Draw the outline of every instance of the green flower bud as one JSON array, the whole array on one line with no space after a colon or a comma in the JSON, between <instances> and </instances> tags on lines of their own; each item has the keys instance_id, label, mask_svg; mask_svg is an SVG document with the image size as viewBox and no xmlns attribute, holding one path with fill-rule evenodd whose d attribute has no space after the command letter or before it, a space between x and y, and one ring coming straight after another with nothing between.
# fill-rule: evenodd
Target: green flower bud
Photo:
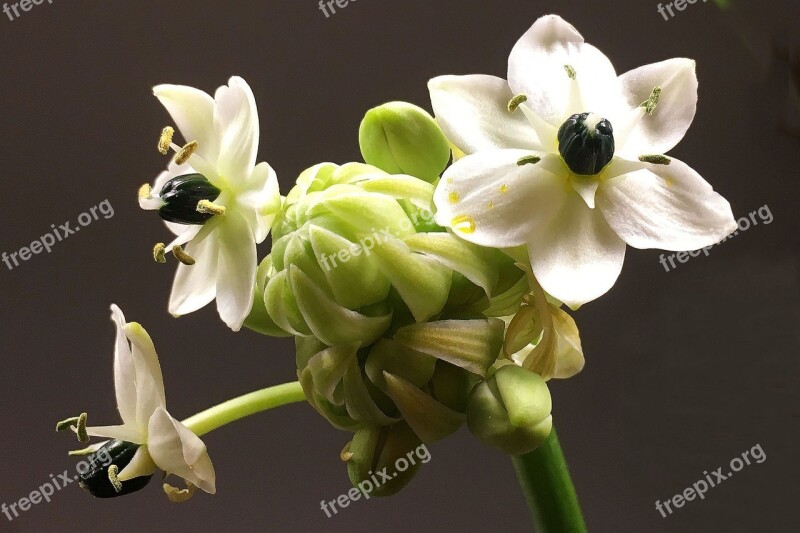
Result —
<instances>
[{"instance_id":1,"label":"green flower bud","mask_svg":"<svg viewBox=\"0 0 800 533\"><path fill-rule=\"evenodd\" d=\"M354 487L359 488L366 497L377 496L381 497L395 494L409 483L421 466L421 462L417 457L420 449L424 449L420 440L407 424L402 422L388 427L366 427L358 430L343 452L343 458L347 459L348 474ZM412 461L408 457L412 457L416 460Z\"/></svg>"},{"instance_id":2,"label":"green flower bud","mask_svg":"<svg viewBox=\"0 0 800 533\"><path fill-rule=\"evenodd\" d=\"M476 387L470 398L467 409L467 424L470 431L481 440L511 455L521 455L534 450L546 440L552 428L551 397L545 381L537 374L512 364L508 364L498 369L492 376Z\"/></svg>"},{"instance_id":3,"label":"green flower bud","mask_svg":"<svg viewBox=\"0 0 800 533\"><path fill-rule=\"evenodd\" d=\"M359 139L362 155L366 162L391 174L406 174L430 182L435 181L445 169L450 158L450 149L448 141L441 129L431 115L421 108L405 102L392 102L372 109L367 112L360 126Z\"/></svg>"},{"instance_id":4,"label":"green flower bud","mask_svg":"<svg viewBox=\"0 0 800 533\"><path fill-rule=\"evenodd\" d=\"M348 430L366 426L391 426L403 419L423 442L432 443L454 433L464 422L468 393L497 359L502 343L504 324L500 319L479 318L463 320L445 320L405 326L397 330L392 338L385 337L362 349L358 343L328 346L315 337L298 337L296 342L298 375L309 402L337 428Z\"/></svg>"},{"instance_id":5,"label":"green flower bud","mask_svg":"<svg viewBox=\"0 0 800 533\"><path fill-rule=\"evenodd\" d=\"M257 298L246 325L262 333L295 335L297 374L308 402L336 428L356 433L347 453L349 473L355 484L369 480L370 470L381 469L422 443L431 443L453 434L464 424L471 391L487 375L502 353L505 324L500 318L514 313L527 289L524 273L507 254L463 242L433 222L432 210L433 184L406 174L393 175L370 164L352 163L340 166L325 162L303 172L287 196L274 223L272 252L259 267L256 286ZM416 470L411 469L376 490L375 494L389 494L402 488Z\"/></svg>"},{"instance_id":6,"label":"green flower bud","mask_svg":"<svg viewBox=\"0 0 800 533\"><path fill-rule=\"evenodd\" d=\"M458 239L434 224L430 210L434 186L422 180L406 175L391 175L373 166L355 163L339 166L325 163L303 172L288 195L273 227L273 251L259 270L258 292L265 305L254 305L249 327L267 333L276 329L292 335L314 336L328 346L355 343L365 346L372 344L392 328L428 321L441 314L448 304L462 306L486 304L502 281L500 272L514 262L499 252L481 248ZM462 296L450 297L454 279Z\"/></svg>"}]
</instances>

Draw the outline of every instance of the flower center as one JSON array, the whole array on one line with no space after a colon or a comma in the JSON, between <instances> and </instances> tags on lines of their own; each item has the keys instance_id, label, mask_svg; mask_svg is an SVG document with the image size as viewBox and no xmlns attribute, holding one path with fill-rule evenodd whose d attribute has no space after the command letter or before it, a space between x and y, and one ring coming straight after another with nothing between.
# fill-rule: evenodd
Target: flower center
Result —
<instances>
[{"instance_id":1,"label":"flower center","mask_svg":"<svg viewBox=\"0 0 800 533\"><path fill-rule=\"evenodd\" d=\"M615 150L615 144L612 125L609 121L593 113L573 114L558 130L559 151L565 162L572 172L578 175L591 176L599 174L613 158Z\"/></svg>"},{"instance_id":2,"label":"flower center","mask_svg":"<svg viewBox=\"0 0 800 533\"><path fill-rule=\"evenodd\" d=\"M175 177L168 181L164 186L160 194L160 199L165 203L158 209L158 213L165 221L188 225L204 223L216 214L212 211L205 209L198 210L198 204L212 202L220 196L221 190L216 187L203 175L195 173Z\"/></svg>"},{"instance_id":3,"label":"flower center","mask_svg":"<svg viewBox=\"0 0 800 533\"><path fill-rule=\"evenodd\" d=\"M87 458L88 468L79 475L79 485L97 498L111 498L135 492L145 487L149 482L152 476L140 476L124 482L114 481L118 472L122 470L129 464L140 447L139 445L118 440L111 440ZM115 474L109 475L110 470Z\"/></svg>"}]
</instances>

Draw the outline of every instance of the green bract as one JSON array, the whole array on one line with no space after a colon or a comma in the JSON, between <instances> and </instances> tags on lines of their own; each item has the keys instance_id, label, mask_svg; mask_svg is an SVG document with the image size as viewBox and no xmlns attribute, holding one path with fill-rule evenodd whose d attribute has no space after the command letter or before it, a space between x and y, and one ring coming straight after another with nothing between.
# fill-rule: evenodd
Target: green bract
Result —
<instances>
[{"instance_id":1,"label":"green bract","mask_svg":"<svg viewBox=\"0 0 800 533\"><path fill-rule=\"evenodd\" d=\"M366 162L392 174L409 174L433 183L444 170L450 158L450 145L442 130L430 114L415 105L403 102L391 102L369 110L360 125L359 137L362 154Z\"/></svg>"}]
</instances>

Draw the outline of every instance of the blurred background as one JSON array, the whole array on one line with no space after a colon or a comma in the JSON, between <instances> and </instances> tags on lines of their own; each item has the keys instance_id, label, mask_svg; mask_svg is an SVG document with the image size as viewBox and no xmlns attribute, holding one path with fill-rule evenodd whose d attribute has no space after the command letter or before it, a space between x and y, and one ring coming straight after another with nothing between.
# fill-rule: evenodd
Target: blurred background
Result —
<instances>
[{"instance_id":1,"label":"blurred background","mask_svg":"<svg viewBox=\"0 0 800 533\"><path fill-rule=\"evenodd\" d=\"M55 421L88 410L92 423L116 423L112 375L113 329L107 306L114 302L151 332L161 357L171 412L180 419L243 392L295 379L293 342L228 331L212 307L175 321L165 308L175 266L153 263L150 248L168 235L157 217L137 209L135 190L165 166L154 145L162 127L172 122L150 92L158 83L180 83L212 91L234 74L244 76L255 92L263 128L259 158L274 165L285 194L300 171L316 162L360 160L356 129L367 108L398 98L429 107L426 80L440 74L486 73L505 77L507 56L516 41L540 15L558 12L610 57L619 72L672 57L697 59L701 101L693 127L672 154L692 165L730 201L738 218L766 205L775 217L667 273L659 262L659 251L629 250L621 279L608 295L576 312L588 365L576 379L551 383L555 419L590 529L603 532L769 532L797 531L798 370L800 299L798 188L800 43L797 36L798 2L791 0L691 4L667 21L658 13L656 0L589 2L582 0L357 0L327 19L314 0L126 2L56 0L32 8L13 21L0 14L0 181L5 199L0 210L0 251L12 252L108 198L115 212L11 271L0 263L0 424L0 503L12 504L76 462L65 455L75 441L53 432ZM350 435L333 429L306 404L298 404L244 420L205 437L218 474L218 494L170 505L156 483L133 496L98 502L73 485L10 522L0 514L0 531L376 531L530 531L527 511L508 458L476 441L466 430L430 447L432 459L405 490L390 499L361 500L329 519L319 506L350 488L339 454ZM655 500L666 500L758 443L767 456L665 519L655 509Z\"/></svg>"}]
</instances>

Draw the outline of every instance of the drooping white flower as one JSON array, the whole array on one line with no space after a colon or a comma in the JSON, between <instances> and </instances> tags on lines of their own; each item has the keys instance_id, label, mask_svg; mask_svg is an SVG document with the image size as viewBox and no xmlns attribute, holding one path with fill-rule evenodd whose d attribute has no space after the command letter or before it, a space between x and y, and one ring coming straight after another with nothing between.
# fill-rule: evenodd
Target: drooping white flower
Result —
<instances>
[{"instance_id":1,"label":"drooping white flower","mask_svg":"<svg viewBox=\"0 0 800 533\"><path fill-rule=\"evenodd\" d=\"M116 341L114 361L114 374L117 406L123 421L122 425L87 427L86 432L91 436L113 439L140 445L130 463L117 474L117 480L124 482L142 476L150 476L158 469L185 479L190 484L211 494L215 493L215 473L204 442L179 421L172 417L166 409L164 385L159 361L150 335L137 323L126 323L123 313L116 305L112 305L112 319L116 325Z\"/></svg>"},{"instance_id":2,"label":"drooping white flower","mask_svg":"<svg viewBox=\"0 0 800 533\"><path fill-rule=\"evenodd\" d=\"M664 155L682 139L695 116L698 84L692 59L673 59L637 68L618 77L608 57L586 42L576 29L556 15L541 17L517 43L509 58L508 80L482 75L437 77L428 84L437 119L455 147L467 155L446 171L435 193L436 221L470 242L499 249L527 245L533 273L547 292L574 308L604 294L613 286L622 268L626 246L686 251L714 244L737 228L730 206L698 173L681 161Z\"/></svg>"},{"instance_id":3,"label":"drooping white flower","mask_svg":"<svg viewBox=\"0 0 800 533\"><path fill-rule=\"evenodd\" d=\"M240 329L252 306L257 265L256 246L266 239L275 215L281 206L276 174L267 162L256 164L260 129L256 104L251 89L243 79L233 76L227 86L220 87L213 98L203 91L188 86L158 85L153 92L171 115L188 144L183 148L171 145L178 153L167 169L158 176L152 188L140 195L141 208L158 211L176 237L166 248L186 245L183 264L178 267L169 302L169 313L179 316L196 311L216 298L219 315L235 332ZM171 141L171 133L162 138L164 152Z\"/></svg>"}]
</instances>

